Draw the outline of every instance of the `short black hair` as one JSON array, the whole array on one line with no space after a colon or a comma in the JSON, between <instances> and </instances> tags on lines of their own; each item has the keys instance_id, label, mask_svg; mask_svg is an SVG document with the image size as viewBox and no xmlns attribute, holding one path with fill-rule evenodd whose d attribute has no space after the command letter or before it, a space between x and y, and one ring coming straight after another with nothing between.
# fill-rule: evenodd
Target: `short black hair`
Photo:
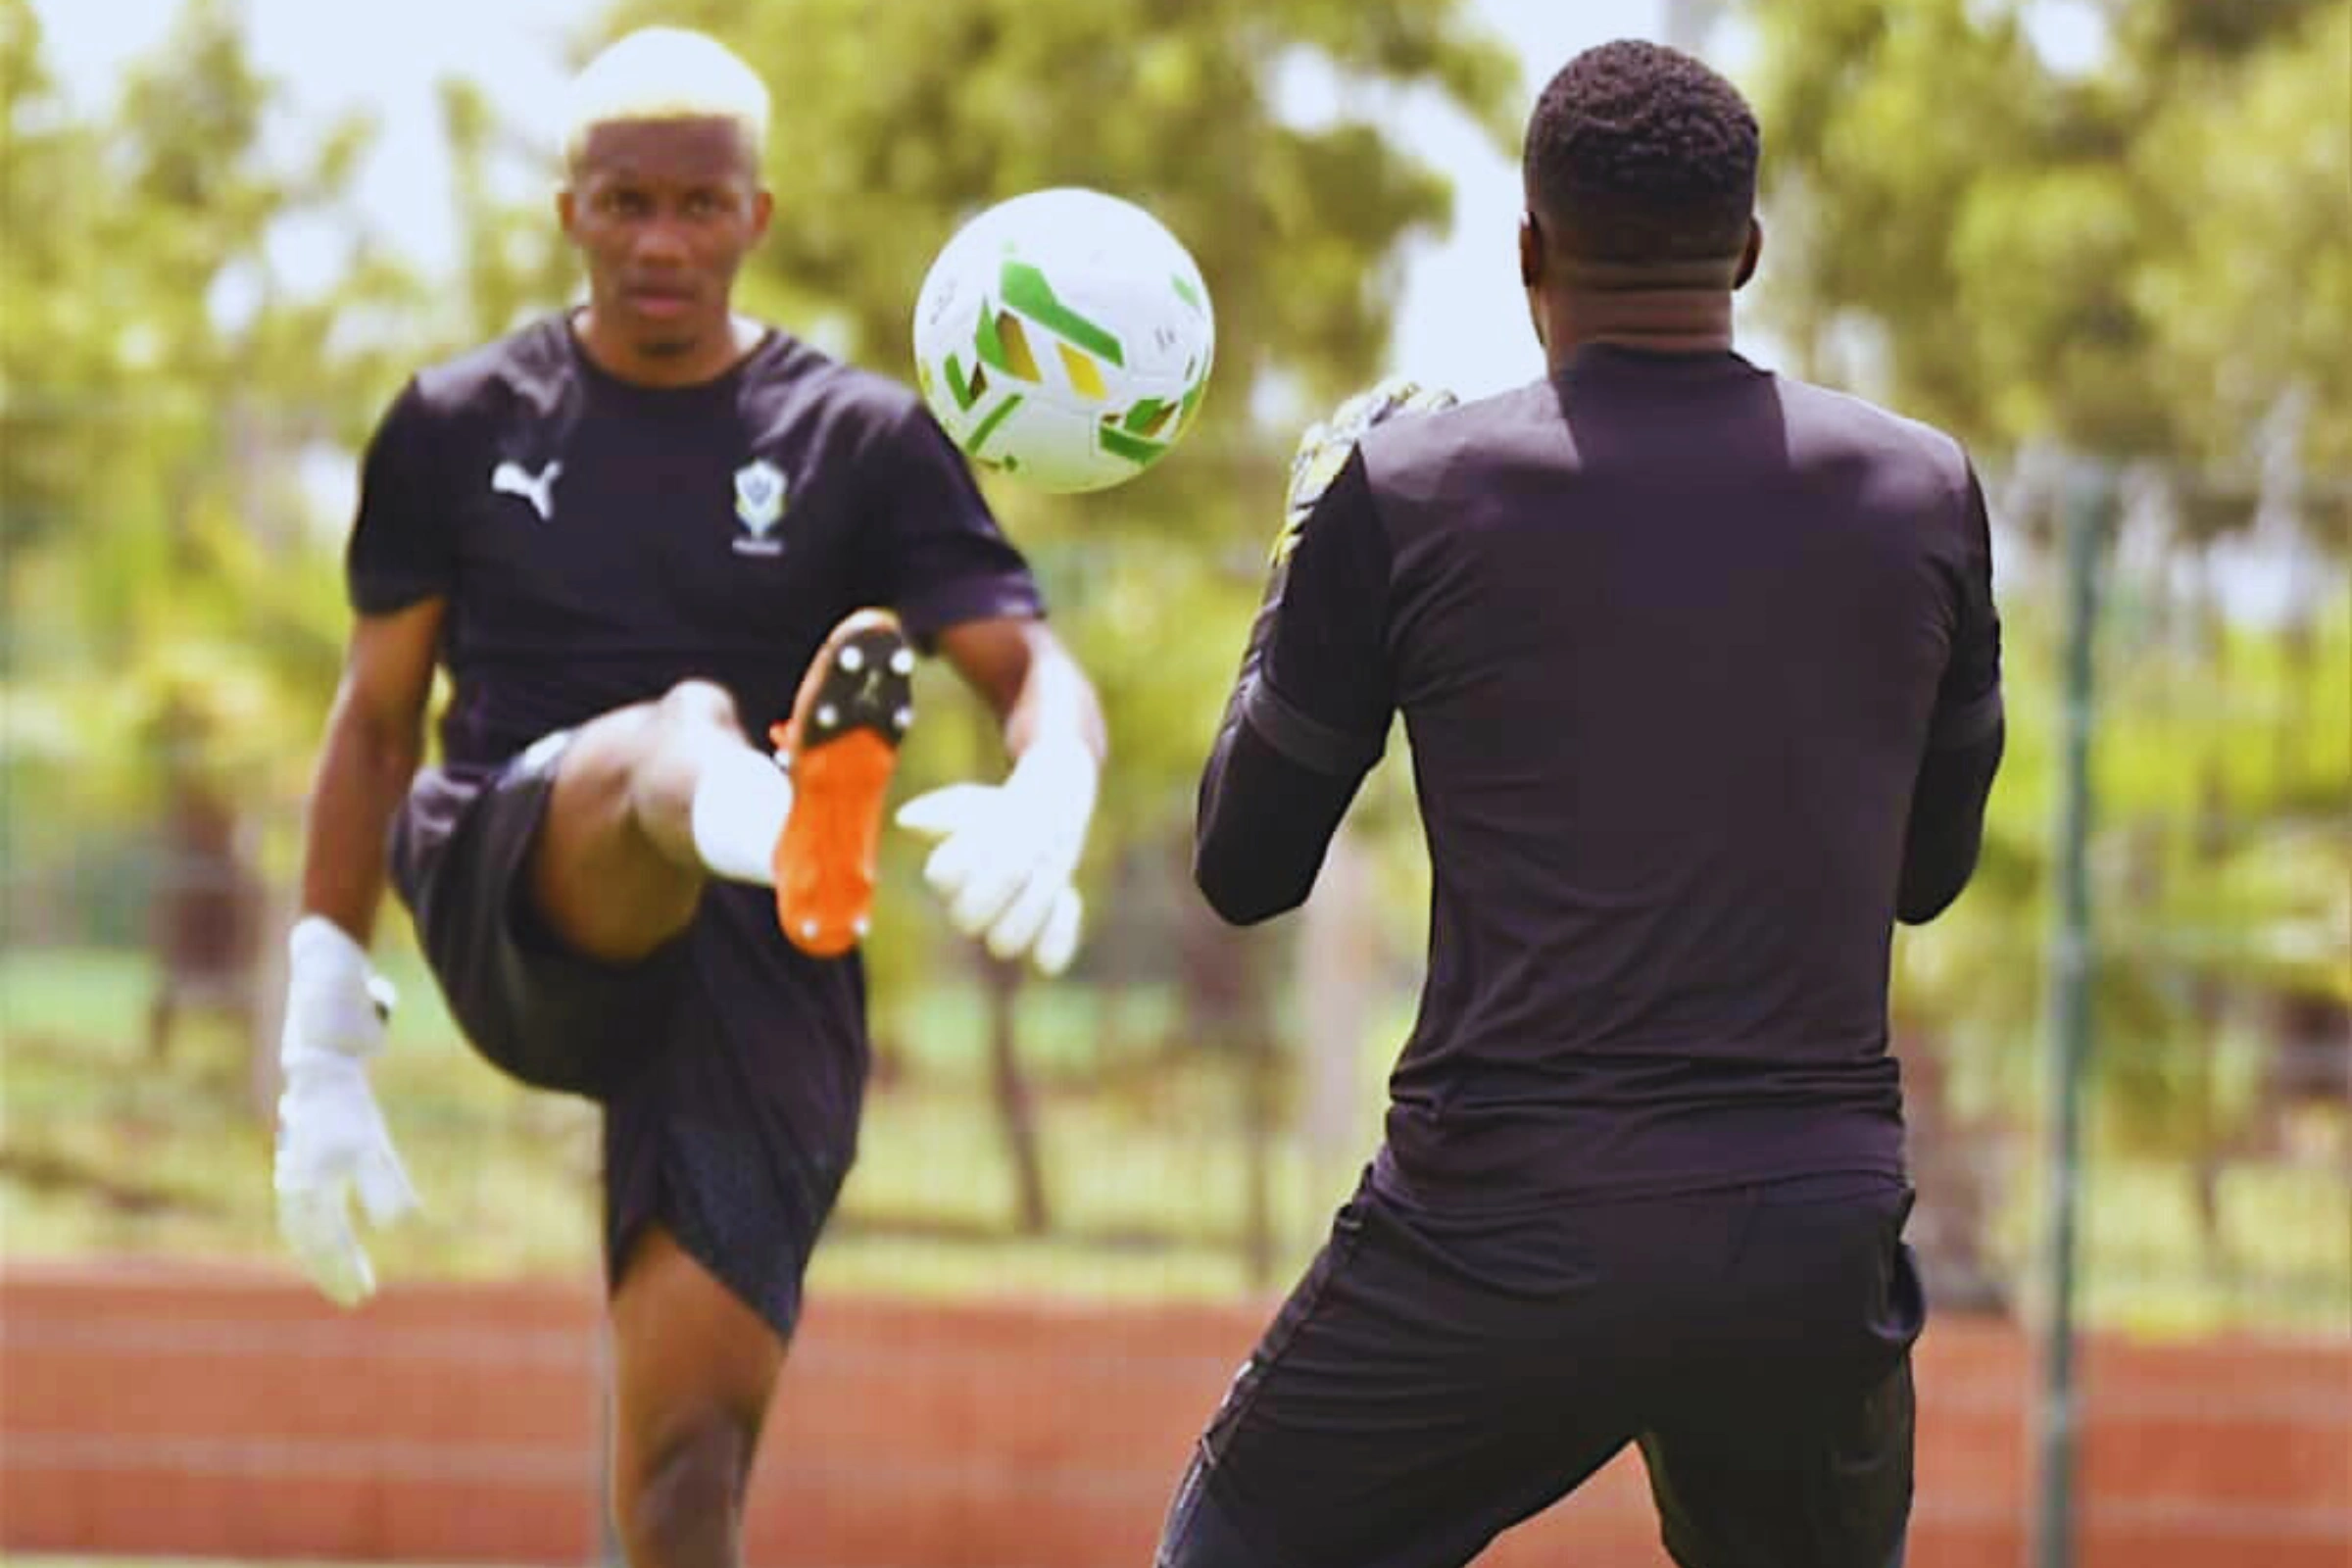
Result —
<instances>
[{"instance_id":1,"label":"short black hair","mask_svg":"<svg viewBox=\"0 0 2352 1568\"><path fill-rule=\"evenodd\" d=\"M1665 46L1641 40L1621 40L1594 47L1572 58L1544 88L1530 119L1523 155L1527 197L1552 242L1590 260L1638 264L1737 257L1742 249L1753 213L1761 134L1752 109L1733 84L1694 57Z\"/></svg>"}]
</instances>

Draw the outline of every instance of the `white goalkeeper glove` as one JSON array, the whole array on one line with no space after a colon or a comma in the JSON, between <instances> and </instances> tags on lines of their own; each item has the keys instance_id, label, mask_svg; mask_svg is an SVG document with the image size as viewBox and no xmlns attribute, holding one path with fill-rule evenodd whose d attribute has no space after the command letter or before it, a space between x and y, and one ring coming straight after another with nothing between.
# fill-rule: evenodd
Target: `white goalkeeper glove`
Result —
<instances>
[{"instance_id":1,"label":"white goalkeeper glove","mask_svg":"<svg viewBox=\"0 0 2352 1568\"><path fill-rule=\"evenodd\" d=\"M368 1084L367 1062L381 1051L394 993L388 981L374 973L364 950L333 921L312 914L298 921L289 936L289 985L279 1053L285 1084L280 1098L273 1181L281 1239L319 1290L341 1306L355 1306L375 1291L373 1271L353 1228L349 1204L354 1192L372 1222L381 1227L416 1207L416 1199Z\"/></svg>"},{"instance_id":2,"label":"white goalkeeper glove","mask_svg":"<svg viewBox=\"0 0 2352 1568\"><path fill-rule=\"evenodd\" d=\"M1100 766L1088 747L1073 738L1034 742L1020 757L1003 785L955 784L923 794L899 808L897 824L937 842L924 865L925 880L946 903L952 923L963 934L982 939L993 956L1006 961L1024 955L1049 978L1065 969L1077 948L1083 916L1083 902L1072 884L1097 798Z\"/></svg>"}]
</instances>

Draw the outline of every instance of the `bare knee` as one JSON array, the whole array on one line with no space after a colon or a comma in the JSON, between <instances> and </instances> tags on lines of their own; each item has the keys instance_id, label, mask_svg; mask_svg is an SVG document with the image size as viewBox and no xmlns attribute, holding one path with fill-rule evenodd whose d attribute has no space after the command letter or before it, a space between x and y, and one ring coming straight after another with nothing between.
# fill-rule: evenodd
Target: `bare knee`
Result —
<instances>
[{"instance_id":1,"label":"bare knee","mask_svg":"<svg viewBox=\"0 0 2352 1568\"><path fill-rule=\"evenodd\" d=\"M614 1481L617 1520L632 1568L731 1568L740 1562L741 1520L756 1436L750 1421L712 1405L676 1418L665 1432L644 1445L633 1445Z\"/></svg>"},{"instance_id":2,"label":"bare knee","mask_svg":"<svg viewBox=\"0 0 2352 1568\"><path fill-rule=\"evenodd\" d=\"M704 761L715 746L741 744L734 702L725 690L705 680L681 682L658 699L608 713L581 728L564 754L529 870L536 906L551 928L577 952L616 963L640 958L684 929L700 901L704 880L690 829L693 794Z\"/></svg>"},{"instance_id":3,"label":"bare knee","mask_svg":"<svg viewBox=\"0 0 2352 1568\"><path fill-rule=\"evenodd\" d=\"M698 678L672 685L662 697L609 711L582 728L565 751L559 774L559 789L612 809L641 808L656 797L690 791L699 760L714 742L740 736L734 700L723 688Z\"/></svg>"},{"instance_id":4,"label":"bare knee","mask_svg":"<svg viewBox=\"0 0 2352 1568\"><path fill-rule=\"evenodd\" d=\"M616 1421L612 1473L615 1514L634 1568L734 1568L740 1561L740 1526L750 1468L785 1348L773 1330L657 1224L631 1246L612 1303Z\"/></svg>"},{"instance_id":5,"label":"bare knee","mask_svg":"<svg viewBox=\"0 0 2352 1568\"><path fill-rule=\"evenodd\" d=\"M659 844L681 853L690 853L690 818L693 795L704 762L714 745L741 743L742 733L735 702L726 690L706 680L688 679L673 686L653 704L628 779L629 806L640 824Z\"/></svg>"},{"instance_id":6,"label":"bare knee","mask_svg":"<svg viewBox=\"0 0 2352 1568\"><path fill-rule=\"evenodd\" d=\"M656 723L666 730L702 732L715 727L740 733L737 708L730 693L711 681L691 677L670 687L654 705Z\"/></svg>"}]
</instances>

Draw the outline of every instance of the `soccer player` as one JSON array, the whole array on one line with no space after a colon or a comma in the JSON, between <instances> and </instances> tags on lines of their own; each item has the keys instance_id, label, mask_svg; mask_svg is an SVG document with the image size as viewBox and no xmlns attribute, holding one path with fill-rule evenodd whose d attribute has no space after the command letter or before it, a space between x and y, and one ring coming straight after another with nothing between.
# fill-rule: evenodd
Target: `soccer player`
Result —
<instances>
[{"instance_id":1,"label":"soccer player","mask_svg":"<svg viewBox=\"0 0 2352 1568\"><path fill-rule=\"evenodd\" d=\"M1013 767L1002 785L958 784L907 804L900 820L938 842L925 868L959 928L1054 973L1071 956L1082 912L1070 879L1093 807L1102 736L1093 689L1047 627L1030 570L994 522L962 461L912 394L732 312L731 284L772 214L759 172L769 99L748 66L701 34L652 28L615 42L575 78L558 215L585 267L588 301L413 378L370 438L347 561L356 626L316 768L289 988L275 1184L285 1241L326 1295L350 1305L373 1288L347 1210L352 1192L380 1223L414 1201L366 1075L384 1029L366 947L389 876L454 1015L481 1054L526 1083L591 1097L603 1104L605 1223L616 1404L612 1485L622 1542L638 1566L734 1564L753 1449L801 1303L804 1266L852 1160L868 1058L860 961L884 792L906 725L913 653L936 650L1001 717ZM451 677L438 764L418 768L435 665Z\"/></svg>"},{"instance_id":2,"label":"soccer player","mask_svg":"<svg viewBox=\"0 0 2352 1568\"><path fill-rule=\"evenodd\" d=\"M1311 436L1294 473L1296 515L1200 789L1196 878L1225 918L1255 922L1298 905L1396 711L1403 714L1435 878L1428 967L1418 1021L1395 1069L1383 1146L1209 1423L1164 1523L1163 1568L1429 1568L1461 1563L1635 1443L1645 1459L1668 1551L1686 1567L1884 1568L1901 1558L1911 1492L1913 1397L1907 1361L1925 1307L1902 1229L1910 1205L1897 1063L1886 1053L1891 927L1936 915L1970 876L2003 735L1984 504L1964 450L1937 430L1756 367L1732 349L1732 296L1756 268L1758 125L1735 87L1684 53L1624 41L1578 55L1544 88L1527 131L1520 265L1549 374L1519 390L1462 407L1386 387Z\"/></svg>"}]
</instances>

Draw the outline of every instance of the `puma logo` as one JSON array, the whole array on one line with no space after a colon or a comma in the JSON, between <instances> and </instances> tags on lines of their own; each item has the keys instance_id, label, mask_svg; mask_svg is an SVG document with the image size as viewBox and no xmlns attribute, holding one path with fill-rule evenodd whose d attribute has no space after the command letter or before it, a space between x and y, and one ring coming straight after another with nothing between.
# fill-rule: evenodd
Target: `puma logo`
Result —
<instances>
[{"instance_id":1,"label":"puma logo","mask_svg":"<svg viewBox=\"0 0 2352 1568\"><path fill-rule=\"evenodd\" d=\"M516 462L509 460L498 463L489 480L494 493L516 495L529 502L543 522L552 518L553 506L552 487L562 470L561 461L550 461L538 475L531 474Z\"/></svg>"}]
</instances>

